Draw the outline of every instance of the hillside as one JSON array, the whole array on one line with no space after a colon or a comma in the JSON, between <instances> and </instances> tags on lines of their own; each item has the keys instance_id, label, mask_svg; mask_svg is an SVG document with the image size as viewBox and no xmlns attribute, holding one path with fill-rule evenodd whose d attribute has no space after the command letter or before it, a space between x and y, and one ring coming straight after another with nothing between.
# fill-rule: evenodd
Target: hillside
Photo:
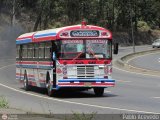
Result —
<instances>
[{"instance_id":1,"label":"hillside","mask_svg":"<svg viewBox=\"0 0 160 120\"><path fill-rule=\"evenodd\" d=\"M132 39L131 34L133 29L135 44L138 45L147 44L151 44L154 39L160 37L160 13L157 11L160 11L160 1L156 0L151 0L153 1L147 0L142 1L140 0L135 1L123 0L111 0L107 1L103 0L73 0L75 1L69 0L68 1L58 0L53 1L47 0L11 0L13 1L7 0L0 0L0 38L1 42L0 47L2 48L7 45L11 47L10 44L14 44L16 37L20 34L25 32L29 32L51 28L59 27L69 25L79 24L84 17L87 23L104 27L112 31L113 33L113 40L121 45L132 45Z\"/></svg>"}]
</instances>

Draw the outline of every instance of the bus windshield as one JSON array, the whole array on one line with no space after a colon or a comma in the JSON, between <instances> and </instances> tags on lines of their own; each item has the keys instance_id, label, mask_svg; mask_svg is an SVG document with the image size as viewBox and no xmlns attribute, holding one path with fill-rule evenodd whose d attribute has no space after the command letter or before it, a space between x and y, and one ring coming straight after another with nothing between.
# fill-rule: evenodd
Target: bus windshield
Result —
<instances>
[{"instance_id":1,"label":"bus windshield","mask_svg":"<svg viewBox=\"0 0 160 120\"><path fill-rule=\"evenodd\" d=\"M61 41L61 46L59 52L59 57L62 59L85 59L83 58L88 59L110 59L111 57L111 50L112 46L111 45L111 41L105 40L65 40Z\"/></svg>"}]
</instances>

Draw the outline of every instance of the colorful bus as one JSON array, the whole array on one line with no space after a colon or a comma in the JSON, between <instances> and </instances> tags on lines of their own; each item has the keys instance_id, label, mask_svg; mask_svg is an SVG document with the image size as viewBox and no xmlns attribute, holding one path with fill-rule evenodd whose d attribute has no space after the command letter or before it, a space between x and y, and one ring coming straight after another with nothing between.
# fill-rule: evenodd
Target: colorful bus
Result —
<instances>
[{"instance_id":1,"label":"colorful bus","mask_svg":"<svg viewBox=\"0 0 160 120\"><path fill-rule=\"evenodd\" d=\"M111 87L115 86L115 80L111 79L112 67L112 33L108 30L104 28L92 25L88 25L83 21L80 25L68 26L59 28L40 31L28 33L20 35L16 40L16 79L19 79L23 84L24 88L26 91L30 90L34 86L47 89L49 96L52 96L57 90L62 89L72 89L87 90L93 88L94 92L96 96L102 96L104 92L104 88Z\"/></svg>"}]
</instances>

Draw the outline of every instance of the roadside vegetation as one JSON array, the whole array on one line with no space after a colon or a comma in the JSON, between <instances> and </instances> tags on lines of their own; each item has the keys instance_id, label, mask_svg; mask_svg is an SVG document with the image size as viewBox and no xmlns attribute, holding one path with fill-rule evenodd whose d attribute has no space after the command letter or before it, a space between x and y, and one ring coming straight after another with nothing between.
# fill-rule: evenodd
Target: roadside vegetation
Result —
<instances>
[{"instance_id":1,"label":"roadside vegetation","mask_svg":"<svg viewBox=\"0 0 160 120\"><path fill-rule=\"evenodd\" d=\"M9 108L9 104L7 100L4 96L0 96L0 109L3 108Z\"/></svg>"},{"instance_id":2,"label":"roadside vegetation","mask_svg":"<svg viewBox=\"0 0 160 120\"><path fill-rule=\"evenodd\" d=\"M0 0L0 30L2 30L5 25L14 25L21 26L24 32L30 32L40 30L65 26L70 25L80 24L83 18L90 24L101 26L111 30L113 33L113 40L123 45L132 45L133 38L135 40L135 44L138 45L147 44L151 44L154 39L160 37L160 0ZM133 31L134 35L132 38L132 32Z\"/></svg>"},{"instance_id":3,"label":"roadside vegetation","mask_svg":"<svg viewBox=\"0 0 160 120\"><path fill-rule=\"evenodd\" d=\"M70 115L70 117L66 117L65 120L95 120L96 114L97 113L92 112L94 113L89 114L81 113L82 114L76 113L72 113L74 114Z\"/></svg>"}]
</instances>

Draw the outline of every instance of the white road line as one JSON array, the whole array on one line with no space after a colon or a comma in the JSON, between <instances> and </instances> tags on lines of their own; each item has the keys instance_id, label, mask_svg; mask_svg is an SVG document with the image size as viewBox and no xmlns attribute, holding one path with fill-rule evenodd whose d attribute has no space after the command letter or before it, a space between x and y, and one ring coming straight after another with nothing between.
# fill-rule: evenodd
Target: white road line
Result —
<instances>
[{"instance_id":1,"label":"white road line","mask_svg":"<svg viewBox=\"0 0 160 120\"><path fill-rule=\"evenodd\" d=\"M160 76L156 75L147 74L134 72L129 71L115 67L115 66L112 67L118 70L123 71L129 73L141 75L147 76L160 77Z\"/></svg>"},{"instance_id":2,"label":"white road line","mask_svg":"<svg viewBox=\"0 0 160 120\"><path fill-rule=\"evenodd\" d=\"M9 64L11 65L4 66L0 68L0 70L6 68L10 66L14 65L16 64Z\"/></svg>"},{"instance_id":3,"label":"white road line","mask_svg":"<svg viewBox=\"0 0 160 120\"><path fill-rule=\"evenodd\" d=\"M11 90L21 93L26 94L31 96L35 96L36 97L50 100L55 101L66 103L79 105L92 107L104 109L116 110L121 111L132 112L148 114L160 114L160 113L156 112L148 111L139 110L131 109L119 108L106 106L96 105L84 103L75 102L71 101L63 100L49 97L45 97L40 95L38 95L31 93L26 92L19 90L16 89L0 83L0 86L2 86Z\"/></svg>"},{"instance_id":4,"label":"white road line","mask_svg":"<svg viewBox=\"0 0 160 120\"><path fill-rule=\"evenodd\" d=\"M152 97L156 99L160 99L160 97Z\"/></svg>"},{"instance_id":5,"label":"white road line","mask_svg":"<svg viewBox=\"0 0 160 120\"><path fill-rule=\"evenodd\" d=\"M160 52L154 52L156 53L151 53L142 55L136 56L126 61L127 64L129 64L130 67L131 65L131 67L143 70L147 70L147 69L136 67L133 66L128 63L133 60L134 59L138 58L149 55L156 54L160 53ZM139 73L144 75L148 75L150 74L147 74ZM150 75L152 76L158 76L156 75ZM159 59L160 59L160 58L159 57ZM160 62L160 61L159 60L159 62ZM160 76L159 75L159 77L160 77Z\"/></svg>"},{"instance_id":6,"label":"white road line","mask_svg":"<svg viewBox=\"0 0 160 120\"><path fill-rule=\"evenodd\" d=\"M130 63L128 62L130 61L137 58L149 55L156 54L160 53L160 52L156 52L154 53L150 53L142 55L136 56L126 61L126 63Z\"/></svg>"},{"instance_id":7,"label":"white road line","mask_svg":"<svg viewBox=\"0 0 160 120\"><path fill-rule=\"evenodd\" d=\"M111 93L111 91L106 91L106 90L103 92L107 93Z\"/></svg>"},{"instance_id":8,"label":"white road line","mask_svg":"<svg viewBox=\"0 0 160 120\"><path fill-rule=\"evenodd\" d=\"M133 81L120 80L115 80L118 82L128 82L126 83L131 82Z\"/></svg>"}]
</instances>

